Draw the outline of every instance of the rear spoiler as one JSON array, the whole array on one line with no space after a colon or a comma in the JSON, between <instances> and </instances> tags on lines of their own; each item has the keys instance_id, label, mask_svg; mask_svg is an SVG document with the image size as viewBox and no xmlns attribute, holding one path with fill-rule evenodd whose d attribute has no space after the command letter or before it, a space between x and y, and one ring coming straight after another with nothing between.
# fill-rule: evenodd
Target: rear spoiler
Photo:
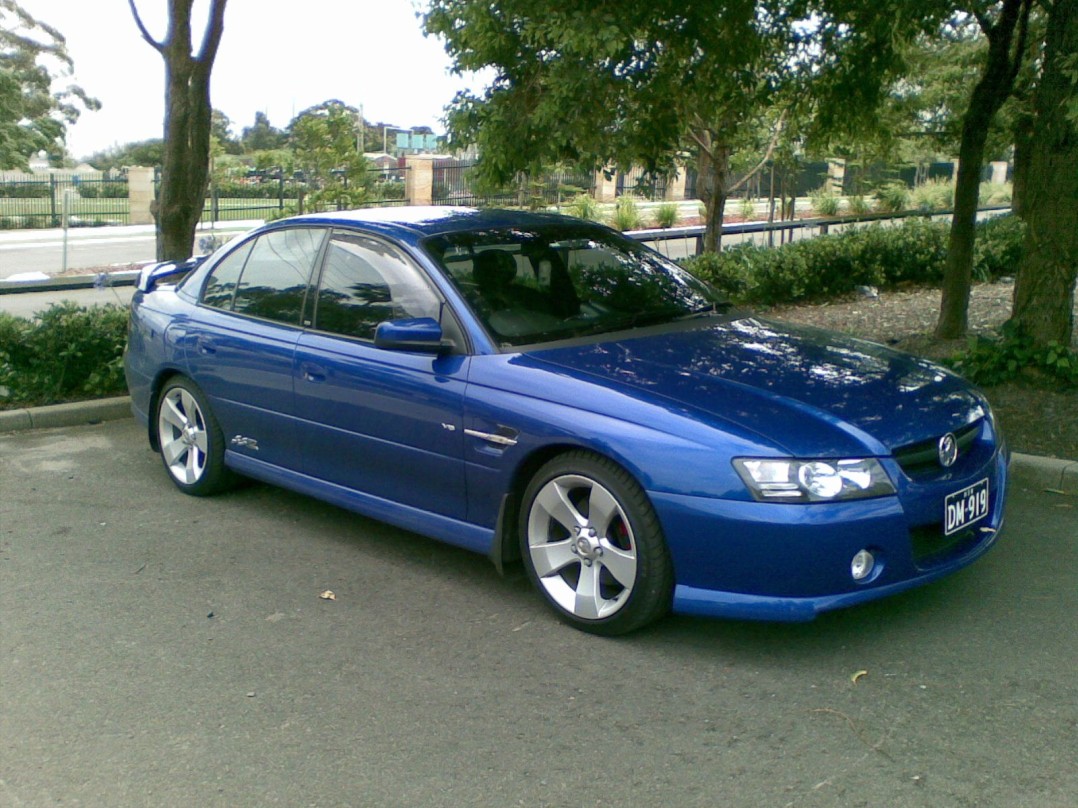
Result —
<instances>
[{"instance_id":1,"label":"rear spoiler","mask_svg":"<svg viewBox=\"0 0 1078 808\"><path fill-rule=\"evenodd\" d=\"M153 291L159 284L167 280L174 284L179 282L184 277L203 263L210 256L207 254L193 257L181 262L170 261L157 263L144 267L141 271L135 286L140 291L146 293Z\"/></svg>"}]
</instances>

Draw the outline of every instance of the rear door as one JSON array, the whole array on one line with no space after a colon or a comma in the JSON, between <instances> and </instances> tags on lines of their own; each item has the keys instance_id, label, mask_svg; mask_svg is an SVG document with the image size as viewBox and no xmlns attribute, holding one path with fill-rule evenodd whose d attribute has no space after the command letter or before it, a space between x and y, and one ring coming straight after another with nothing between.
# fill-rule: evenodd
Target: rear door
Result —
<instances>
[{"instance_id":1,"label":"rear door","mask_svg":"<svg viewBox=\"0 0 1078 808\"><path fill-rule=\"evenodd\" d=\"M228 449L274 465L295 469L299 464L294 425L294 397L292 373L295 346L303 327L313 268L327 234L326 228L297 227L267 232L246 242L217 264L202 288L199 305L186 333L186 355L190 374L207 395L222 428Z\"/></svg>"}]
</instances>

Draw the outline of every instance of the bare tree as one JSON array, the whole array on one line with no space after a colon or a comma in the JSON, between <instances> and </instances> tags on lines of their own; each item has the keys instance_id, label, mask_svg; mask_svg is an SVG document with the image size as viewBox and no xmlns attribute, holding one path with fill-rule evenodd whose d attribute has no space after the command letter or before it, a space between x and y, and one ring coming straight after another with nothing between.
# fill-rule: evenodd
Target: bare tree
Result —
<instances>
[{"instance_id":1,"label":"bare tree","mask_svg":"<svg viewBox=\"0 0 1078 808\"><path fill-rule=\"evenodd\" d=\"M183 260L191 255L196 227L201 216L208 182L212 115L210 96L210 76L223 31L223 19L227 0L212 0L205 31L198 51L194 52L192 46L191 12L194 0L169 0L168 28L164 39L157 41L143 23L134 0L128 0L135 21L143 37L163 57L166 74L166 105L162 178L155 210L158 260Z\"/></svg>"}]
</instances>

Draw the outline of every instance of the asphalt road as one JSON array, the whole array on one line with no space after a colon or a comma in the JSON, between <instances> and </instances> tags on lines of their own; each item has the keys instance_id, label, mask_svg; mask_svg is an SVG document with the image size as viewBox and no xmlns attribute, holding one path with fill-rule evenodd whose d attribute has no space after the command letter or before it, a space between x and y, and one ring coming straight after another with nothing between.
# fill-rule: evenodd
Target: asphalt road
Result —
<instances>
[{"instance_id":1,"label":"asphalt road","mask_svg":"<svg viewBox=\"0 0 1078 808\"><path fill-rule=\"evenodd\" d=\"M998 547L978 563L943 582L885 601L792 626L672 618L628 638L604 641L558 624L521 577L500 579L487 560L255 483L226 496L198 501L176 492L132 421L95 426L0 435L0 806L182 806L1072 806L1078 802L1078 638L1073 627L1078 608L1078 499L1031 488L1019 477L1011 490L1008 522Z\"/></svg>"}]
</instances>

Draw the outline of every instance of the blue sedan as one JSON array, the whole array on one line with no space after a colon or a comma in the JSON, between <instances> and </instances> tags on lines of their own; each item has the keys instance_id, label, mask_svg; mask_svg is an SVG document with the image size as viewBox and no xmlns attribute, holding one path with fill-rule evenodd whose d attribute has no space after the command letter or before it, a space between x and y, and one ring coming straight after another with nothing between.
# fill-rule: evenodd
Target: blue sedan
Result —
<instances>
[{"instance_id":1,"label":"blue sedan","mask_svg":"<svg viewBox=\"0 0 1078 808\"><path fill-rule=\"evenodd\" d=\"M574 627L600 634L624 634L668 613L796 621L931 582L968 564L990 549L1002 525L1008 456L986 399L949 371L864 341L760 319L731 307L716 291L658 254L607 228L558 215L451 208L403 208L308 215L267 224L202 260L144 270L133 301L125 368L134 409L175 486L192 496L216 493L243 476L279 485L488 556L499 567L519 560L550 608Z\"/></svg>"}]
</instances>

